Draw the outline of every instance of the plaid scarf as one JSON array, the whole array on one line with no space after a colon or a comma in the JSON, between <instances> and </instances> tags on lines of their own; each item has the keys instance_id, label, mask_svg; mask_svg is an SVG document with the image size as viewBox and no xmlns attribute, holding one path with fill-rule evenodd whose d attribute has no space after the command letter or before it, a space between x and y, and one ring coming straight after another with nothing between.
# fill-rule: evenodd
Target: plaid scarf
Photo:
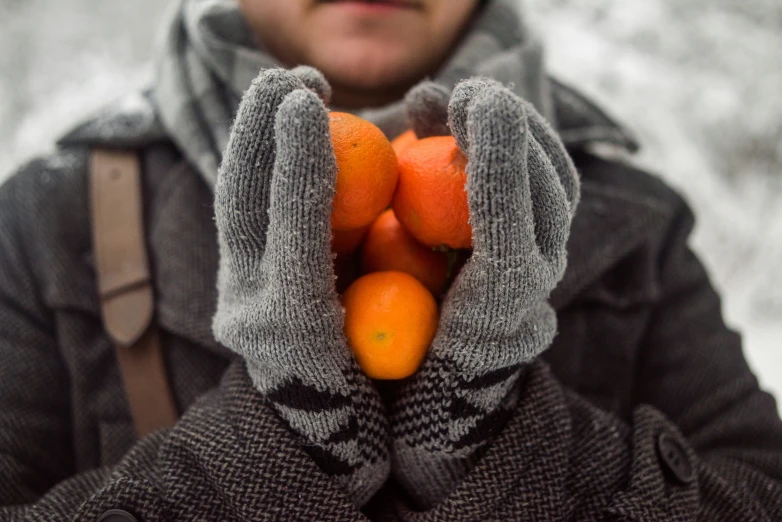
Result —
<instances>
[{"instance_id":1,"label":"plaid scarf","mask_svg":"<svg viewBox=\"0 0 782 522\"><path fill-rule=\"evenodd\" d=\"M195 165L209 184L213 186L240 99L260 70L281 65L260 47L237 5L236 0L180 0L167 31L165 42L157 61L157 76L153 94L163 125L189 161ZM545 73L541 43L525 27L514 0L490 0L479 12L443 67L434 76L435 80L451 88L462 79L474 76L488 76L504 83L532 103L551 121L553 116L548 79ZM399 101L383 107L351 111L379 126L392 139L407 128L403 103Z\"/></svg>"}]
</instances>

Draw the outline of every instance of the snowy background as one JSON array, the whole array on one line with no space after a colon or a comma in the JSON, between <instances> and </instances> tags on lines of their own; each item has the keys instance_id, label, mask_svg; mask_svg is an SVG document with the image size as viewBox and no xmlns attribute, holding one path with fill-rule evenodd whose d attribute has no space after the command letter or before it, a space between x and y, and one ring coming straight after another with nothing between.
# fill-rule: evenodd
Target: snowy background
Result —
<instances>
[{"instance_id":1,"label":"snowy background","mask_svg":"<svg viewBox=\"0 0 782 522\"><path fill-rule=\"evenodd\" d=\"M661 174L688 197L700 220L693 242L725 297L725 312L730 324L744 333L747 356L765 387L782 396L782 167L782 2L773 0L525 0L549 47L550 66L557 76L577 85L639 134L645 147L638 160ZM52 140L89 112L141 84L151 74L149 64L161 20L171 0L0 0L0 181L21 161L52 146Z\"/></svg>"}]
</instances>

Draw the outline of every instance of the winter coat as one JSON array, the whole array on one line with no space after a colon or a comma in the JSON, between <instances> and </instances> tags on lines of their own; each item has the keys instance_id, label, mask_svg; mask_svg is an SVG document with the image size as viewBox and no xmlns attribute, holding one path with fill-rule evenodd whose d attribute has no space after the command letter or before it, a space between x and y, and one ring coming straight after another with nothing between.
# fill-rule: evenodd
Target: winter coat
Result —
<instances>
[{"instance_id":1,"label":"winter coat","mask_svg":"<svg viewBox=\"0 0 782 522\"><path fill-rule=\"evenodd\" d=\"M66 137L55 155L30 163L0 188L0 520L166 521L183 520L411 520L782 520L782 426L773 397L761 391L743 356L739 336L724 326L719 301L700 262L686 244L694 220L683 199L656 178L621 162L604 159L590 151L597 141L629 146L630 140L593 105L561 85L559 103L577 104L580 116L558 124L582 176L582 200L571 228L568 271L550 299L558 313L559 332L551 348L531 367L518 409L485 456L451 496L429 513L413 513L405 496L392 481L360 513L301 448L300 443L253 388L241 360L236 359L212 337L211 322L216 300L217 244L210 189L164 135L151 131L146 118L113 112L97 117ZM147 238L156 293L156 321L163 333L166 365L181 418L176 426L136 440L111 341L102 329L94 269L88 208L87 161L91 146L131 147L142 158Z\"/></svg>"}]
</instances>

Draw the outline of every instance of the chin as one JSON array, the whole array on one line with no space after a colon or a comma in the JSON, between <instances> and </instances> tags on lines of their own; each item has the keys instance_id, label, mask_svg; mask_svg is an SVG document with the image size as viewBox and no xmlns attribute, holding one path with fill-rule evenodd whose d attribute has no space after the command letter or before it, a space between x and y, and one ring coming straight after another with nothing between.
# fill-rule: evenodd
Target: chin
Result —
<instances>
[{"instance_id":1,"label":"chin","mask_svg":"<svg viewBox=\"0 0 782 522\"><path fill-rule=\"evenodd\" d=\"M322 71L331 82L338 86L349 86L351 90L368 91L396 90L413 84L426 73L429 64L422 60L421 53L415 53L416 46L382 40L367 40L357 41L350 39L346 41L323 42L318 48L313 50L310 63Z\"/></svg>"}]
</instances>

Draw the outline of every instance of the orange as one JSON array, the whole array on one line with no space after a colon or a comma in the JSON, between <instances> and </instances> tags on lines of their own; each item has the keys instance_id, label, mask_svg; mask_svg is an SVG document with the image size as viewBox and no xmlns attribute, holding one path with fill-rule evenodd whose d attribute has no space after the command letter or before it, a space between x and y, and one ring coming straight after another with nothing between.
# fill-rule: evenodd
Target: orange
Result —
<instances>
[{"instance_id":1,"label":"orange","mask_svg":"<svg viewBox=\"0 0 782 522\"><path fill-rule=\"evenodd\" d=\"M362 369L370 378L385 380L403 379L415 373L423 361L437 330L438 312L435 300L429 291L415 278L402 272L389 271L369 274L358 279L343 293L342 300L345 311L345 334L349 345Z\"/></svg>"},{"instance_id":2,"label":"orange","mask_svg":"<svg viewBox=\"0 0 782 522\"><path fill-rule=\"evenodd\" d=\"M465 186L467 180L466 171L467 159L459 149L454 138L449 135L419 140L403 151L399 158L399 181L393 203L394 212L401 223L419 242L432 247L446 246L455 249L466 249L471 247L472 232L469 222L468 199Z\"/></svg>"},{"instance_id":3,"label":"orange","mask_svg":"<svg viewBox=\"0 0 782 522\"><path fill-rule=\"evenodd\" d=\"M343 231L335 230L332 231L332 251L340 257L348 256L352 254L357 250L367 233L369 226L356 229Z\"/></svg>"},{"instance_id":4,"label":"orange","mask_svg":"<svg viewBox=\"0 0 782 522\"><path fill-rule=\"evenodd\" d=\"M389 141L378 127L369 122L351 114L332 111L330 115L330 129L338 170L335 194L331 219L333 231L353 230L370 225L374 220L390 204L398 179L398 171L396 155Z\"/></svg>"},{"instance_id":5,"label":"orange","mask_svg":"<svg viewBox=\"0 0 782 522\"><path fill-rule=\"evenodd\" d=\"M370 228L361 251L361 265L364 273L368 273L393 270L408 273L420 281L431 292L436 296L440 295L444 290L448 275L448 259L445 253L436 251L419 243L401 224L395 217L393 210L389 209L380 215Z\"/></svg>"},{"instance_id":6,"label":"orange","mask_svg":"<svg viewBox=\"0 0 782 522\"><path fill-rule=\"evenodd\" d=\"M417 141L418 139L414 131L410 129L397 137L391 141L392 146L397 155L398 156L411 145Z\"/></svg>"}]
</instances>

